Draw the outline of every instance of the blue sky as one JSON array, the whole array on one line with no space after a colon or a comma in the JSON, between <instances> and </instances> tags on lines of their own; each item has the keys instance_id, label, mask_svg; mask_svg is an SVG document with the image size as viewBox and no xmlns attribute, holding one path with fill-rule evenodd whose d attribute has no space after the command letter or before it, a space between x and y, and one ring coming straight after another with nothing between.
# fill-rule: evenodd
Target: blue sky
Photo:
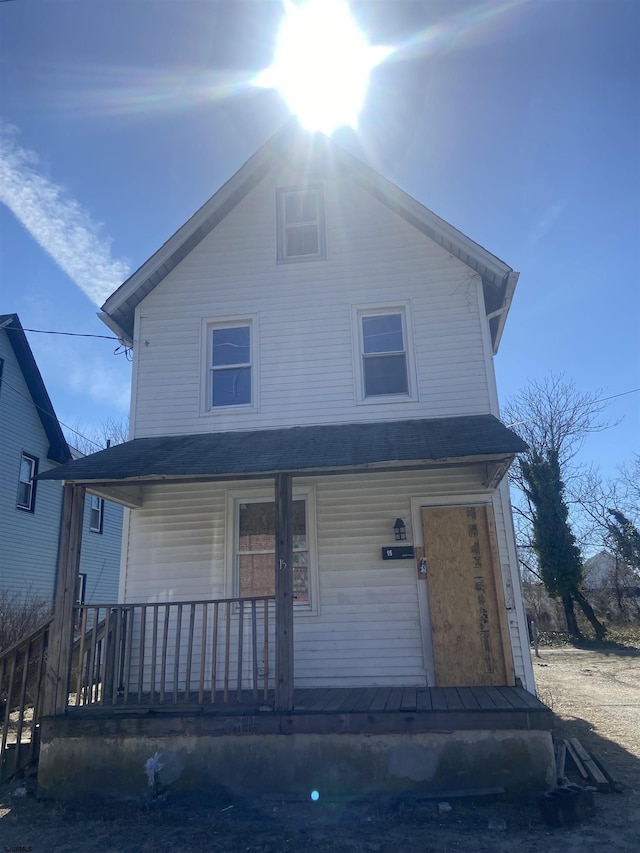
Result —
<instances>
[{"instance_id":1,"label":"blue sky","mask_svg":"<svg viewBox=\"0 0 640 853\"><path fill-rule=\"evenodd\" d=\"M564 373L580 390L615 395L640 387L638 320L640 313L640 6L637 0L547 0L476 3L369 0L351 3L353 12L372 44L397 46L394 56L374 70L357 133L344 128L335 135L339 141L411 195L522 273L496 363L501 399L554 371ZM13 0L0 7L0 313L17 312L26 328L110 335L95 315L102 297L142 263L289 117L277 93L252 87L248 81L270 63L283 5L262 0ZM60 419L90 429L127 411L130 366L113 341L27 334ZM608 414L620 424L588 440L582 456L610 473L640 450L640 393L613 399Z\"/></svg>"}]
</instances>

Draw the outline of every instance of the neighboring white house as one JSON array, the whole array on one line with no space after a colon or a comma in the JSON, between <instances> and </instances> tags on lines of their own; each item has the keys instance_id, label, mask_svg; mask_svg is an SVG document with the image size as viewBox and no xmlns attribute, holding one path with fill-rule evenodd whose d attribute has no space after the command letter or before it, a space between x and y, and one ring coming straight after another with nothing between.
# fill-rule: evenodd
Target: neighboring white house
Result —
<instances>
[{"instance_id":1,"label":"neighboring white house","mask_svg":"<svg viewBox=\"0 0 640 853\"><path fill-rule=\"evenodd\" d=\"M602 550L584 562L584 579L583 586L587 589L595 590L604 588L635 590L640 584L640 580L627 564L606 550Z\"/></svg>"},{"instance_id":2,"label":"neighboring white house","mask_svg":"<svg viewBox=\"0 0 640 853\"><path fill-rule=\"evenodd\" d=\"M63 434L17 314L0 315L0 543L0 591L9 598L29 596L38 601L53 600L61 523L62 491L59 483L33 481L35 476L70 461L73 456ZM85 602L111 600L117 595L123 510L117 505L88 495L84 511L84 534L77 590L78 599Z\"/></svg>"},{"instance_id":3,"label":"neighboring white house","mask_svg":"<svg viewBox=\"0 0 640 853\"><path fill-rule=\"evenodd\" d=\"M133 350L132 441L71 463L54 476L126 504L120 602L194 601L274 594L275 533L274 477L292 476L295 687L479 685L534 685L505 472L524 443L501 424L493 363L519 274L328 139L286 126L259 150L169 241L106 301L101 318Z\"/></svg>"}]
</instances>

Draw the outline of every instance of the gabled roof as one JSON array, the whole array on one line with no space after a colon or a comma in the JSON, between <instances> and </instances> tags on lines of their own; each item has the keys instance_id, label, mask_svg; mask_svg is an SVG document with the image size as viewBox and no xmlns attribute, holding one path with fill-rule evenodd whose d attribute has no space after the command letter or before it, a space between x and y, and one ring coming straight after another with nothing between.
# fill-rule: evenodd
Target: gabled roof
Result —
<instances>
[{"instance_id":1,"label":"gabled roof","mask_svg":"<svg viewBox=\"0 0 640 853\"><path fill-rule=\"evenodd\" d=\"M418 467L432 463L484 461L498 463L501 477L516 453L526 450L528 445L492 415L483 415L387 422L337 424L248 431L234 431L191 435L138 438L74 461L65 466L40 475L38 479L61 479L74 482L119 482L184 478L207 479L215 478L262 477L285 472L300 474L331 472Z\"/></svg>"},{"instance_id":2,"label":"gabled roof","mask_svg":"<svg viewBox=\"0 0 640 853\"><path fill-rule=\"evenodd\" d=\"M259 182L272 169L285 162L298 162L316 170L318 165L349 177L382 203L479 274L482 278L487 315L489 319L494 352L498 346L519 273L418 202L391 182L353 156L331 139L321 134L312 135L301 129L295 120L290 120L264 144L173 236L106 300L99 315L109 328L128 344L132 344L135 308L180 262Z\"/></svg>"},{"instance_id":3,"label":"gabled roof","mask_svg":"<svg viewBox=\"0 0 640 853\"><path fill-rule=\"evenodd\" d=\"M47 457L52 461L60 463L70 462L72 456L63 434L41 375L17 314L0 315L0 328L6 332L46 435L50 445Z\"/></svg>"}]
</instances>

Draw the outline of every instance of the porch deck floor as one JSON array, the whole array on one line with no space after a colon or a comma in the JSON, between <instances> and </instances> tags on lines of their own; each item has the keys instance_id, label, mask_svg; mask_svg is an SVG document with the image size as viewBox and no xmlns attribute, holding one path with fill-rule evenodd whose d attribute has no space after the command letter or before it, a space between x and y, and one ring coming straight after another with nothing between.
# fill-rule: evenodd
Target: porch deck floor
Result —
<instances>
[{"instance_id":1,"label":"porch deck floor","mask_svg":"<svg viewBox=\"0 0 640 853\"><path fill-rule=\"evenodd\" d=\"M266 699L261 691L256 698L253 691L230 692L226 703L220 690L212 703L210 694L205 693L200 703L198 693L165 697L165 703L152 702L150 694L119 696L117 704L93 704L69 707L63 718L54 718L60 723L65 718L75 729L89 727L98 720L111 720L110 726L147 724L153 719L153 728L177 724L192 729L196 727L214 733L229 731L248 733L331 731L449 731L457 729L551 729L551 711L537 698L520 687L412 687L314 688L295 689L293 711L275 712L273 690Z\"/></svg>"}]
</instances>

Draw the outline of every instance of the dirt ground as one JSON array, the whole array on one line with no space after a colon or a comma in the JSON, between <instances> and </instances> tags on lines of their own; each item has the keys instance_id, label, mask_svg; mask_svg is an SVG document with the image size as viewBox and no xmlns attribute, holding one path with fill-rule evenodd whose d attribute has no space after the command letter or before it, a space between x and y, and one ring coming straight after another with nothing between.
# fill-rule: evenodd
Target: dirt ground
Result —
<instances>
[{"instance_id":1,"label":"dirt ground","mask_svg":"<svg viewBox=\"0 0 640 853\"><path fill-rule=\"evenodd\" d=\"M122 851L246 853L273 853L301 851L308 853L393 853L407 851L498 853L593 853L640 850L640 652L633 650L586 651L568 648L543 650L533 664L541 699L551 706L556 716L554 737L578 737L587 749L597 752L624 787L623 793L596 794L596 816L575 828L551 829L542 822L536 799L518 805L504 802L449 800L450 810L440 811L437 801L348 804L320 802L284 803L267 800L249 803L230 800L223 792L208 792L206 802L184 801L170 795L164 803L152 809L144 803L109 805L82 803L67 808L37 801L32 793L19 797L13 795L20 782L0 789L0 851L34 851L38 853L100 853Z\"/></svg>"}]
</instances>

